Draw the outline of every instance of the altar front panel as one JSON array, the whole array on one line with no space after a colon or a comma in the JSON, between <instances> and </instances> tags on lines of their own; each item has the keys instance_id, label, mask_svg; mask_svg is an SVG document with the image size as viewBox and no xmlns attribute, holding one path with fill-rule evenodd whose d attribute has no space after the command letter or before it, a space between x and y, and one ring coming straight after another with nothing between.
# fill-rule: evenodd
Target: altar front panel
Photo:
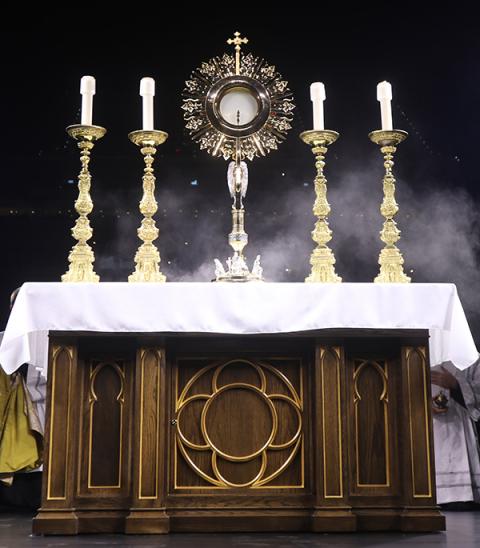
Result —
<instances>
[{"instance_id":1,"label":"altar front panel","mask_svg":"<svg viewBox=\"0 0 480 548\"><path fill-rule=\"evenodd\" d=\"M46 466L42 507L34 522L35 533L57 534L91 532L164 533L170 531L275 531L436 530L444 528L444 520L436 508L431 429L427 340L425 332L362 332L354 330L306 337L278 336L240 337L80 336L51 337Z\"/></svg>"},{"instance_id":2,"label":"altar front panel","mask_svg":"<svg viewBox=\"0 0 480 548\"><path fill-rule=\"evenodd\" d=\"M303 388L307 365L301 357L279 358L252 356L244 358L225 357L221 359L214 358L177 357L173 372L175 398L171 412L175 423L172 435L170 452L173 456L171 494L201 489L222 490L226 488L279 489L305 489L305 455L304 422L309 413L303 413L307 403Z\"/></svg>"}]
</instances>

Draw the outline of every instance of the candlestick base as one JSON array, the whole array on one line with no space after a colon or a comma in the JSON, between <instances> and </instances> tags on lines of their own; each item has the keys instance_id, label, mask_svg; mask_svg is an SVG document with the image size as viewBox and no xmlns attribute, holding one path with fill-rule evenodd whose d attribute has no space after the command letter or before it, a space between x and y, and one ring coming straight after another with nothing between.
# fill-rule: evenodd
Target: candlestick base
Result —
<instances>
[{"instance_id":1,"label":"candlestick base","mask_svg":"<svg viewBox=\"0 0 480 548\"><path fill-rule=\"evenodd\" d=\"M385 175L383 179L383 187L384 197L380 209L382 215L385 219L380 235L381 241L385 243L385 247L381 250L379 257L380 272L373 281L377 283L409 283L412 279L405 274L403 267L404 261L402 254L395 244L400 238L401 231L397 227L394 217L399 209L395 197L395 180L392 170L394 164L393 157L397 145L406 139L408 133L401 130L377 130L369 134L370 140L381 147L381 151L384 156Z\"/></svg>"},{"instance_id":2,"label":"candlestick base","mask_svg":"<svg viewBox=\"0 0 480 548\"><path fill-rule=\"evenodd\" d=\"M160 255L158 249L151 243L146 242L140 246L135 255L135 259L136 267L134 272L128 276L128 282L158 282L162 283L166 281L166 276L159 271ZM139 234L141 229L147 228L142 222L142 227L138 231ZM158 229L155 229L157 236L158 234Z\"/></svg>"},{"instance_id":3,"label":"candlestick base","mask_svg":"<svg viewBox=\"0 0 480 548\"><path fill-rule=\"evenodd\" d=\"M168 134L159 130L140 130L129 133L128 138L139 147L144 159L145 165L143 179L143 195L139 205L140 211L144 217L137 232L139 239L143 242L136 252L134 260L136 265L135 270L128 278L128 282L166 282L166 277L160 270L160 254L157 248L152 242L158 238L159 232L153 217L158 208L154 193L155 189L155 180L154 171L152 166L157 146L163 143L168 138Z\"/></svg>"},{"instance_id":4,"label":"candlestick base","mask_svg":"<svg viewBox=\"0 0 480 548\"><path fill-rule=\"evenodd\" d=\"M77 241L68 255L69 269L61 278L62 282L98 282L100 278L94 271L93 264L95 259L93 250L87 242L92 237L93 233L88 217L93 209L93 203L90 196L91 176L88 168L90 160L90 154L95 142L105 135L106 129L100 126L84 125L67 126L66 132L73 138L77 140L81 155L80 159L82 165L78 180L79 195L75 203L75 209L79 215L72 230L72 235Z\"/></svg>"},{"instance_id":5,"label":"candlestick base","mask_svg":"<svg viewBox=\"0 0 480 548\"><path fill-rule=\"evenodd\" d=\"M341 277L336 274L334 266L336 261L333 252L327 244L332 238L332 232L328 224L328 216L331 210L327 197L327 180L323 172L327 147L334 143L340 136L337 132L330 130L311 130L300 133L300 138L311 147L316 159L315 164L317 172L314 182L316 197L313 208L313 212L317 219L312 235L312 239L317 245L310 257L311 272L304 282L329 283L338 283L342 281Z\"/></svg>"},{"instance_id":6,"label":"candlestick base","mask_svg":"<svg viewBox=\"0 0 480 548\"><path fill-rule=\"evenodd\" d=\"M69 263L69 268L67 272L61 276L61 282L99 282L100 278L94 271L93 264L95 259L93 250L87 243L77 243L70 252L68 258ZM78 223L72 230L72 234L75 230L75 237L79 235L80 230L89 230L90 236L92 233L90 226L82 226L81 229Z\"/></svg>"}]
</instances>

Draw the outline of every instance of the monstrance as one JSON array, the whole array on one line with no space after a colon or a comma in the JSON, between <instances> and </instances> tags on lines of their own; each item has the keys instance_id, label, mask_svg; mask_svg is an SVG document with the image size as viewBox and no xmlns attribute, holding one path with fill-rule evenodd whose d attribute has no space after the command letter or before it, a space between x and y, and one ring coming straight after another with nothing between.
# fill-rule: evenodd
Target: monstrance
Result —
<instances>
[{"instance_id":1,"label":"monstrance","mask_svg":"<svg viewBox=\"0 0 480 548\"><path fill-rule=\"evenodd\" d=\"M215 258L215 269L216 281L263 281L259 254L256 259L250 272L243 253L249 239L244 226L245 209L243 201L246 195L248 183L248 171L246 160L252 161L256 157L264 156L278 147L291 127L295 105L288 84L276 70L274 66L251 54L241 55L241 46L249 42L237 32L226 42L235 46L235 53L212 58L193 71L183 92L184 98L182 107L187 128L193 140L214 157L221 157L230 161L227 171L227 181L232 200L232 230L227 239L235 254L226 261L227 269Z\"/></svg>"}]
</instances>

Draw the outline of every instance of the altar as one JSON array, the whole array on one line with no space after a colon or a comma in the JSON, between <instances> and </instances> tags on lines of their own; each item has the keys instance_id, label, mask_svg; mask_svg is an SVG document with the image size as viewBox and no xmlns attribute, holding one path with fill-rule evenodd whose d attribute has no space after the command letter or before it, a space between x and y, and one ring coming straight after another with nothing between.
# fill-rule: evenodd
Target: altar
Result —
<instances>
[{"instance_id":1,"label":"altar","mask_svg":"<svg viewBox=\"0 0 480 548\"><path fill-rule=\"evenodd\" d=\"M450 360L463 369L478 357L454 284L217 284L187 283L151 284L104 283L100 284L33 283L22 286L0 349L0 361L7 371L27 362L44 369L48 355L47 422L42 506L32 525L36 534L73 534L95 532L164 533L171 531L306 531L323 532L369 530L442 531L446 524L436 505L434 459L431 425L430 365Z\"/></svg>"}]
</instances>

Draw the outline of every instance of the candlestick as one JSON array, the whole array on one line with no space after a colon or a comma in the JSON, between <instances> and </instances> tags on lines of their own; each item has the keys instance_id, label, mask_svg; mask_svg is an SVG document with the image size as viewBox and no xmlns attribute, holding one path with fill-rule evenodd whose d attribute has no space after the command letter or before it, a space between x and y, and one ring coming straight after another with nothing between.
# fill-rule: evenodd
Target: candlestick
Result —
<instances>
[{"instance_id":1,"label":"candlestick","mask_svg":"<svg viewBox=\"0 0 480 548\"><path fill-rule=\"evenodd\" d=\"M311 100L313 104L313 130L324 130L324 117L323 102L326 98L325 87L323 83L319 82L311 83L310 90Z\"/></svg>"},{"instance_id":2,"label":"candlestick","mask_svg":"<svg viewBox=\"0 0 480 548\"><path fill-rule=\"evenodd\" d=\"M63 282L99 282L99 276L93 271L94 253L87 241L92 237L93 233L88 217L94 207L90 196L91 176L88 168L90 160L90 152L94 146L94 142L105 135L106 129L100 126L86 125L72 125L67 128L68 134L78 141L78 146L81 152L81 169L78 182L79 196L75 203L75 209L79 215L72 230L72 235L77 241L68 255L69 269L61 278Z\"/></svg>"},{"instance_id":3,"label":"candlestick","mask_svg":"<svg viewBox=\"0 0 480 548\"><path fill-rule=\"evenodd\" d=\"M390 131L393 130L392 113L391 108L392 92L392 88L390 83L386 81L382 81L377 86L377 99L380 103L381 111L381 118L382 130L386 131L386 130Z\"/></svg>"},{"instance_id":4,"label":"candlestick","mask_svg":"<svg viewBox=\"0 0 480 548\"><path fill-rule=\"evenodd\" d=\"M332 232L328 224L328 216L331 210L330 205L327 199L327 180L324 174L323 169L325 165L325 155L327 151L327 147L332 144L337 140L339 135L337 132L329 130L312 130L301 133L300 137L306 144L310 145L315 156L317 173L314 181L315 185L316 199L313 207L313 211L317 219L314 230L312 232L312 238L317 245L313 251L310 258L310 263L312 267L310 275L304 280L307 282L341 282L342 278L337 275L335 271L334 265L336 261L332 250L328 247L327 243L332 239Z\"/></svg>"},{"instance_id":5,"label":"candlestick","mask_svg":"<svg viewBox=\"0 0 480 548\"><path fill-rule=\"evenodd\" d=\"M129 133L129 139L135 144L141 147L140 151L144 157L145 165L143 179L143 195L140 204L140 210L144 217L137 232L139 238L143 242L136 252L135 259L136 266L135 270L128 278L128 282L165 282L167 277L159 270L160 256L158 249L152 242L158 238L159 232L153 217L158 208L154 193L155 189L155 180L154 171L152 166L157 146L163 143L168 137L167 133L157 130L139 130Z\"/></svg>"},{"instance_id":6,"label":"candlestick","mask_svg":"<svg viewBox=\"0 0 480 548\"><path fill-rule=\"evenodd\" d=\"M153 98L155 94L155 82L153 78L147 77L141 78L140 87L140 94L143 100L143 131L150 131L154 130L153 115Z\"/></svg>"},{"instance_id":7,"label":"candlestick","mask_svg":"<svg viewBox=\"0 0 480 548\"><path fill-rule=\"evenodd\" d=\"M95 94L95 78L91 76L82 76L81 81L80 92L82 96L81 121L81 125L92 126L93 99L93 95Z\"/></svg>"},{"instance_id":8,"label":"candlestick","mask_svg":"<svg viewBox=\"0 0 480 548\"><path fill-rule=\"evenodd\" d=\"M378 130L370 133L369 137L371 141L379 145L384 158L385 174L383 180L383 187L384 197L380 209L382 215L385 219L380 235L380 239L385 243L385 247L381 250L379 258L380 272L374 281L378 283L408 283L412 279L406 275L403 269L404 259L399 249L395 244L400 238L400 232L393 218L399 210L395 197L395 179L393 175L392 168L394 164L393 157L397 146L408 136L407 132L399 130L390 131Z\"/></svg>"}]
</instances>

